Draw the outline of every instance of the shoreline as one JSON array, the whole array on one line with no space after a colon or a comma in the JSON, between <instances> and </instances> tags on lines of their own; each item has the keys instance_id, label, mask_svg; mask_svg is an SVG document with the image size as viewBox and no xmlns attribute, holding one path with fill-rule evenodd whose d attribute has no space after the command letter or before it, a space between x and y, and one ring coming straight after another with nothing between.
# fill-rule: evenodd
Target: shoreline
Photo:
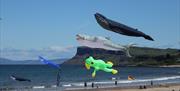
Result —
<instances>
[{"instance_id":1,"label":"shoreline","mask_svg":"<svg viewBox=\"0 0 180 91\"><path fill-rule=\"evenodd\" d=\"M176 67L180 67L180 64L176 65L159 65L155 66L149 65L143 65L139 66L137 65L133 65L121 66L114 66L117 67L158 67L156 68L161 67L167 68L165 67L169 68L167 67L173 67L171 68Z\"/></svg>"},{"instance_id":2,"label":"shoreline","mask_svg":"<svg viewBox=\"0 0 180 91\"><path fill-rule=\"evenodd\" d=\"M180 67L180 64L176 65L154 65L156 66L150 65L140 65L142 66L136 65L121 65L117 66L119 65L114 65L114 67ZM39 66L43 66L45 65L37 64L0 64L2 66L18 66L16 65L20 66L18 65L23 66L35 66L33 65L37 66L35 65ZM78 64L79 65L74 64L76 65L68 64L63 65L66 66L83 66L84 68L84 65L80 65Z\"/></svg>"},{"instance_id":3,"label":"shoreline","mask_svg":"<svg viewBox=\"0 0 180 91\"><path fill-rule=\"evenodd\" d=\"M171 91L175 90L176 91L180 91L180 83L176 84L159 84L151 86L149 85L144 85L147 87L143 88L140 88L140 86L134 86L126 87L128 86L124 87L118 87L120 86L111 87L98 87L98 88L96 87L92 88L88 87L87 89L87 87L79 88L80 89L76 88L75 89L71 88L68 88L64 90L67 91Z\"/></svg>"},{"instance_id":4,"label":"shoreline","mask_svg":"<svg viewBox=\"0 0 180 91\"><path fill-rule=\"evenodd\" d=\"M161 83L163 84L147 85L132 86L122 86L114 85L106 86L108 85L102 86L104 85L97 87L96 86L92 88L91 86L85 87L77 87L71 88L73 87L68 87L66 88L53 86L51 87L38 86L31 88L33 87L18 88L14 89L16 88L1 88L0 86L0 90L3 91L15 91L19 90L24 91L180 91L180 83ZM145 88L143 87L145 86Z\"/></svg>"},{"instance_id":5,"label":"shoreline","mask_svg":"<svg viewBox=\"0 0 180 91\"><path fill-rule=\"evenodd\" d=\"M165 65L163 66L159 66L162 67L180 67L180 65Z\"/></svg>"}]
</instances>

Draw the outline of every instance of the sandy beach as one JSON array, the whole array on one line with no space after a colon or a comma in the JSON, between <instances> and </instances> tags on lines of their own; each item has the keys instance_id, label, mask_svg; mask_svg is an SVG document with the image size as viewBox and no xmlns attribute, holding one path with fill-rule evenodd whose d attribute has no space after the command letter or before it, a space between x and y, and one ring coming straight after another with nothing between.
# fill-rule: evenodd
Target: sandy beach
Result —
<instances>
[{"instance_id":1,"label":"sandy beach","mask_svg":"<svg viewBox=\"0 0 180 91\"><path fill-rule=\"evenodd\" d=\"M93 88L91 87L86 87L70 88L54 87L47 87L43 88L45 87L42 88L42 86L38 88L17 88L19 89L7 88L5 89L1 88L0 91L180 91L180 84L162 84L160 85L146 86L146 88L144 88L144 84L141 89L140 86L134 86L126 87L112 86L108 86L110 87L106 86L98 87L99 88L95 87Z\"/></svg>"},{"instance_id":2,"label":"sandy beach","mask_svg":"<svg viewBox=\"0 0 180 91\"><path fill-rule=\"evenodd\" d=\"M64 91L180 91L180 84L170 84L166 85L162 85L148 86L144 89L145 88L140 89L140 87L128 87L130 88L126 87L125 88L119 87L111 87L105 88L107 87L101 88L90 88L76 89L67 89Z\"/></svg>"}]
</instances>

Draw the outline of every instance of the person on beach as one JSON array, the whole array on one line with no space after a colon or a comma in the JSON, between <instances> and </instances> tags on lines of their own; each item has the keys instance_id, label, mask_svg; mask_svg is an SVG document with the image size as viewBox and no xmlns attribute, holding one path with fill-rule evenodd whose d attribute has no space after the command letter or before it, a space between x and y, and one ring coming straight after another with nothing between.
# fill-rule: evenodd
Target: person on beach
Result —
<instances>
[{"instance_id":1,"label":"person on beach","mask_svg":"<svg viewBox=\"0 0 180 91\"><path fill-rule=\"evenodd\" d=\"M153 86L153 81L151 81L151 86Z\"/></svg>"},{"instance_id":2,"label":"person on beach","mask_svg":"<svg viewBox=\"0 0 180 91\"><path fill-rule=\"evenodd\" d=\"M92 81L92 88L94 88L94 83Z\"/></svg>"},{"instance_id":3,"label":"person on beach","mask_svg":"<svg viewBox=\"0 0 180 91\"><path fill-rule=\"evenodd\" d=\"M140 84L139 89L143 89L143 88Z\"/></svg>"},{"instance_id":4,"label":"person on beach","mask_svg":"<svg viewBox=\"0 0 180 91\"><path fill-rule=\"evenodd\" d=\"M117 81L115 81L115 85L117 85Z\"/></svg>"},{"instance_id":5,"label":"person on beach","mask_svg":"<svg viewBox=\"0 0 180 91\"><path fill-rule=\"evenodd\" d=\"M59 68L57 76L57 80L56 85L59 86L60 82L60 70Z\"/></svg>"},{"instance_id":6,"label":"person on beach","mask_svg":"<svg viewBox=\"0 0 180 91\"><path fill-rule=\"evenodd\" d=\"M143 88L146 89L146 88L145 84Z\"/></svg>"},{"instance_id":7,"label":"person on beach","mask_svg":"<svg viewBox=\"0 0 180 91\"><path fill-rule=\"evenodd\" d=\"M87 82L84 82L84 87L87 87Z\"/></svg>"}]
</instances>

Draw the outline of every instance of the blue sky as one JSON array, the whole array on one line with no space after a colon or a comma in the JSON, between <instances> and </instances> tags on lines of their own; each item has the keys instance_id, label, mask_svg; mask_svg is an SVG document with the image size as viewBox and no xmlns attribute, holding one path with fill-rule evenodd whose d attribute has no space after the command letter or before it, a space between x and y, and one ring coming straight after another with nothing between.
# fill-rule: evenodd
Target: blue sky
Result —
<instances>
[{"instance_id":1,"label":"blue sky","mask_svg":"<svg viewBox=\"0 0 180 91\"><path fill-rule=\"evenodd\" d=\"M1 26L0 31L1 38L0 36L1 57L21 59L26 59L35 58L35 52L38 56L38 51L42 51L39 54L44 55L53 58L57 58L70 57L74 55L75 51L71 52L72 49L75 50L76 46L79 46L74 36L79 33L97 36L111 37L111 41L121 44L135 43L139 46L155 47L162 48L180 48L180 0L116 0L75 0L77 1L69 0L0 0L0 15L1 19L0 22ZM118 34L108 31L100 27L96 22L94 15L97 11L98 12L113 20L117 21L135 28L137 28L147 34L152 36L156 41L149 41L139 37L131 37ZM49 51L51 52L58 51L58 53L53 55ZM46 55L43 53L46 49ZM20 52L18 56L16 51ZM22 54L27 56L21 57ZM48 56L50 54L53 56Z\"/></svg>"}]
</instances>

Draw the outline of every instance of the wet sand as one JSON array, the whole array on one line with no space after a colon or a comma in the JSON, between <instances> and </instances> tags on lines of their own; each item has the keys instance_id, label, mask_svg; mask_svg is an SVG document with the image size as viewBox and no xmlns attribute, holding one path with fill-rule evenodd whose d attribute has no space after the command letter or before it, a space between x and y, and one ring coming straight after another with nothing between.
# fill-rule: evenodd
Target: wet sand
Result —
<instances>
[{"instance_id":1,"label":"wet sand","mask_svg":"<svg viewBox=\"0 0 180 91\"><path fill-rule=\"evenodd\" d=\"M90 88L76 89L67 89L64 91L180 91L180 84L170 84L166 85L162 85L150 86L146 86L145 90L144 88L140 89L140 87L128 87L130 88L126 87L125 88L119 87L111 87L105 88L107 87L99 88Z\"/></svg>"},{"instance_id":2,"label":"wet sand","mask_svg":"<svg viewBox=\"0 0 180 91\"><path fill-rule=\"evenodd\" d=\"M38 87L40 88L20 88L16 89L8 88L4 89L6 88L2 89L1 87L0 91L180 91L180 84L162 84L162 85L146 86L146 87L145 89L142 85L142 87L140 90L140 86L123 87L113 86L115 87L108 86L110 87L104 86L96 88L98 87L91 88L93 87L86 87L70 88L54 87L42 88Z\"/></svg>"}]
</instances>

